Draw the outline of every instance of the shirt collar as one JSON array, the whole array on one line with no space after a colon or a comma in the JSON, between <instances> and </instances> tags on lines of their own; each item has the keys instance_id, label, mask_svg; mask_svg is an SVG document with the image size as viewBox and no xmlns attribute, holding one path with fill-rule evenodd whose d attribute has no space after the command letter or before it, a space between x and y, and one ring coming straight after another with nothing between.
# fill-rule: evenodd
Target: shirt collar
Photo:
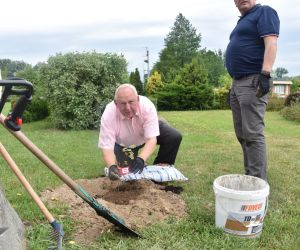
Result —
<instances>
[{"instance_id":1,"label":"shirt collar","mask_svg":"<svg viewBox=\"0 0 300 250\"><path fill-rule=\"evenodd\" d=\"M238 17L240 18L240 20L250 13L254 12L255 11L260 7L261 7L261 4L257 4L254 6L243 15Z\"/></svg>"}]
</instances>

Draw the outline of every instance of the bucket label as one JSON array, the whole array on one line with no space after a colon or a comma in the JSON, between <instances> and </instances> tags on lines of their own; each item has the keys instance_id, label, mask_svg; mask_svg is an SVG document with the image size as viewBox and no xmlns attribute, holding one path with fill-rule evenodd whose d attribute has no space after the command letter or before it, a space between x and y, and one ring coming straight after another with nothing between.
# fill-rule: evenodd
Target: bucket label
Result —
<instances>
[{"instance_id":1,"label":"bucket label","mask_svg":"<svg viewBox=\"0 0 300 250\"><path fill-rule=\"evenodd\" d=\"M250 212L246 214L236 213L229 213L226 221L224 231L228 233L237 234L242 235L255 234L259 233L262 229L264 211L261 211L257 212Z\"/></svg>"},{"instance_id":2,"label":"bucket label","mask_svg":"<svg viewBox=\"0 0 300 250\"><path fill-rule=\"evenodd\" d=\"M250 212L258 211L262 209L263 203L259 203L257 204L242 205L241 207L241 211L245 211Z\"/></svg>"}]
</instances>

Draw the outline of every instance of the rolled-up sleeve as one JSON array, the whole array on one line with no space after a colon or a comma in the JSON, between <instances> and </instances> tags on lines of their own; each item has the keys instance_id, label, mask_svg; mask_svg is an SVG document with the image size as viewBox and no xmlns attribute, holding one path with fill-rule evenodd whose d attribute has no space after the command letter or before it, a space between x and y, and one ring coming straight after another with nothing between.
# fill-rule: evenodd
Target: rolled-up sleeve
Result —
<instances>
[{"instance_id":1,"label":"rolled-up sleeve","mask_svg":"<svg viewBox=\"0 0 300 250\"><path fill-rule=\"evenodd\" d=\"M157 113L156 109L154 105L150 100L146 99L145 101L146 103L146 107L143 114L144 120L144 126L143 124L144 132L144 137L148 139L151 138L158 136L160 134L159 131L159 126Z\"/></svg>"},{"instance_id":2,"label":"rolled-up sleeve","mask_svg":"<svg viewBox=\"0 0 300 250\"><path fill-rule=\"evenodd\" d=\"M114 111L112 105L108 104L101 118L100 129L98 145L99 148L104 149L113 149L116 141L116 131L114 119L115 119L115 109Z\"/></svg>"}]
</instances>

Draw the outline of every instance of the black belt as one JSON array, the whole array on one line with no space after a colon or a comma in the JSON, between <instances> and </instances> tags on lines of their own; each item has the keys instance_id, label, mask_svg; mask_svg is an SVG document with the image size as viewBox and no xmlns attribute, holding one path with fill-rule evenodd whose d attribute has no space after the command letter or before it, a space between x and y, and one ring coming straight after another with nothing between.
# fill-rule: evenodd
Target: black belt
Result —
<instances>
[{"instance_id":1,"label":"black belt","mask_svg":"<svg viewBox=\"0 0 300 250\"><path fill-rule=\"evenodd\" d=\"M244 78L248 78L247 77L259 74L260 73L251 73L253 74L249 74L236 76L233 77L234 80L240 80Z\"/></svg>"},{"instance_id":2,"label":"black belt","mask_svg":"<svg viewBox=\"0 0 300 250\"><path fill-rule=\"evenodd\" d=\"M234 76L233 79L236 80L240 80L249 76L250 75L242 75L240 76Z\"/></svg>"}]
</instances>

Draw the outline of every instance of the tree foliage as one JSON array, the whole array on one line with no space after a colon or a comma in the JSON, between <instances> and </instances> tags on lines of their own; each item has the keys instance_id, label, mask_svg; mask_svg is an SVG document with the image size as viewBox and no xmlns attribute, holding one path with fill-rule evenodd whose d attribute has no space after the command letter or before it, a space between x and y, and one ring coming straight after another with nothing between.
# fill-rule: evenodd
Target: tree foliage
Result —
<instances>
[{"instance_id":1,"label":"tree foliage","mask_svg":"<svg viewBox=\"0 0 300 250\"><path fill-rule=\"evenodd\" d=\"M210 50L209 50L204 49L197 53L197 59L203 64L204 64L208 74L208 83L213 86L218 87L218 86L222 86L220 82L219 81L219 77L227 73L224 62L224 56L221 50L215 52Z\"/></svg>"},{"instance_id":2,"label":"tree foliage","mask_svg":"<svg viewBox=\"0 0 300 250\"><path fill-rule=\"evenodd\" d=\"M24 70L26 66L30 66L30 64L26 63L23 61L15 61L8 59L0 59L0 66L2 77L3 79L15 76L16 72L21 71L19 70Z\"/></svg>"},{"instance_id":3,"label":"tree foliage","mask_svg":"<svg viewBox=\"0 0 300 250\"><path fill-rule=\"evenodd\" d=\"M153 71L157 71L161 73L163 77L163 81L170 82L174 79L175 76L178 72L185 64L190 63L193 58L200 47L201 38L201 34L197 34L196 30L186 18L180 13L176 18L175 22L170 32L167 36L164 41L164 49L160 53L159 57L159 61L154 65Z\"/></svg>"},{"instance_id":4,"label":"tree foliage","mask_svg":"<svg viewBox=\"0 0 300 250\"><path fill-rule=\"evenodd\" d=\"M300 102L296 102L298 103L294 103L290 106L287 106L283 108L280 112L280 114L284 117L289 120L300 122Z\"/></svg>"},{"instance_id":5,"label":"tree foliage","mask_svg":"<svg viewBox=\"0 0 300 250\"><path fill-rule=\"evenodd\" d=\"M40 72L43 77L42 81L47 88L47 97L50 105L51 113L51 118L57 127L65 129L79 129L94 128L98 127L101 114L107 103L113 99L114 92L117 84L128 81L127 68L127 63L123 56L119 56L115 54L102 54L93 52L91 53L76 53L58 54L49 58L47 63L41 67Z\"/></svg>"},{"instance_id":6,"label":"tree foliage","mask_svg":"<svg viewBox=\"0 0 300 250\"><path fill-rule=\"evenodd\" d=\"M300 79L295 79L297 78L293 79L292 80L291 93L300 92Z\"/></svg>"},{"instance_id":7,"label":"tree foliage","mask_svg":"<svg viewBox=\"0 0 300 250\"><path fill-rule=\"evenodd\" d=\"M38 68L34 68L30 65L29 65L24 68L24 69L17 72L16 75L18 77L25 79L33 84L34 88L34 95L40 95L40 86L41 88L40 80L40 76Z\"/></svg>"},{"instance_id":8,"label":"tree foliage","mask_svg":"<svg viewBox=\"0 0 300 250\"><path fill-rule=\"evenodd\" d=\"M34 84L35 83L39 82L38 81L39 76L38 75L38 71L33 69L34 68L30 65L27 65L24 69L17 72L16 75L18 77L23 78L29 81Z\"/></svg>"},{"instance_id":9,"label":"tree foliage","mask_svg":"<svg viewBox=\"0 0 300 250\"><path fill-rule=\"evenodd\" d=\"M230 108L229 99L229 93L231 88L232 80L232 79L228 73L225 74L220 76L219 79L220 87L214 89L214 108L219 109L226 109Z\"/></svg>"},{"instance_id":10,"label":"tree foliage","mask_svg":"<svg viewBox=\"0 0 300 250\"><path fill-rule=\"evenodd\" d=\"M149 95L149 96L154 94L163 88L164 85L162 81L161 74L160 74L156 71L147 79L146 90L146 94Z\"/></svg>"},{"instance_id":11,"label":"tree foliage","mask_svg":"<svg viewBox=\"0 0 300 250\"><path fill-rule=\"evenodd\" d=\"M275 78L280 79L282 79L284 75L288 74L288 70L282 67L277 67L279 68L276 68L274 72L275 74Z\"/></svg>"},{"instance_id":12,"label":"tree foliage","mask_svg":"<svg viewBox=\"0 0 300 250\"><path fill-rule=\"evenodd\" d=\"M207 71L203 64L199 63L195 58L191 63L185 65L178 75L175 78L174 83L166 84L162 90L156 94L157 98L157 105L159 110L189 110L210 109L213 105L213 99L214 99L212 87L208 83Z\"/></svg>"},{"instance_id":13,"label":"tree foliage","mask_svg":"<svg viewBox=\"0 0 300 250\"><path fill-rule=\"evenodd\" d=\"M134 85L137 90L137 91L139 94L143 94L144 93L143 84L140 77L140 74L137 67L134 72L131 72L129 78L129 82L133 85Z\"/></svg>"},{"instance_id":14,"label":"tree foliage","mask_svg":"<svg viewBox=\"0 0 300 250\"><path fill-rule=\"evenodd\" d=\"M287 96L284 103L285 106L290 106L294 104L295 103L300 103L300 92L294 92L296 93L292 93Z\"/></svg>"},{"instance_id":15,"label":"tree foliage","mask_svg":"<svg viewBox=\"0 0 300 250\"><path fill-rule=\"evenodd\" d=\"M205 67L202 63L195 59L193 59L192 62L183 67L179 73L175 78L174 83L186 86L195 85L193 86L198 86L209 83L208 82L208 73Z\"/></svg>"},{"instance_id":16,"label":"tree foliage","mask_svg":"<svg viewBox=\"0 0 300 250\"><path fill-rule=\"evenodd\" d=\"M34 90L31 102L28 104L22 118L24 122L28 122L37 121L46 118L50 113L48 103L45 97L45 87L41 84L40 80L40 76L39 67L34 67L34 68L30 65L29 65L24 68L24 70L19 71L15 74L19 77L25 79L33 84Z\"/></svg>"},{"instance_id":17,"label":"tree foliage","mask_svg":"<svg viewBox=\"0 0 300 250\"><path fill-rule=\"evenodd\" d=\"M227 71L225 74L220 75L218 80L219 86L227 86L231 87L232 82L232 78L231 77L228 73Z\"/></svg>"},{"instance_id":18,"label":"tree foliage","mask_svg":"<svg viewBox=\"0 0 300 250\"><path fill-rule=\"evenodd\" d=\"M213 104L213 93L211 89L210 89L208 85L194 86L196 85L186 86L173 83L165 85L162 91L158 92L156 96L157 96L157 106L159 110L197 110L210 109Z\"/></svg>"}]
</instances>

